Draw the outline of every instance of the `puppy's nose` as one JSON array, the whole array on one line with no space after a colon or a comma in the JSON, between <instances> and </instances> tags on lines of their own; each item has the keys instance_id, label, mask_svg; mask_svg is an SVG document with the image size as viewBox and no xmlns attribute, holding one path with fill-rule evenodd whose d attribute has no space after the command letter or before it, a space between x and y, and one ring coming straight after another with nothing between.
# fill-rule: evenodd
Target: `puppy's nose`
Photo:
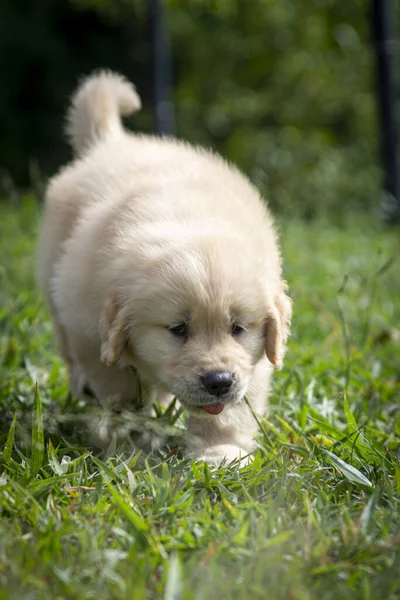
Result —
<instances>
[{"instance_id":1,"label":"puppy's nose","mask_svg":"<svg viewBox=\"0 0 400 600\"><path fill-rule=\"evenodd\" d=\"M214 396L219 397L223 395L229 391L232 385L233 381L233 377L232 373L228 372L212 372L206 374L203 378L203 384L209 393Z\"/></svg>"}]
</instances>

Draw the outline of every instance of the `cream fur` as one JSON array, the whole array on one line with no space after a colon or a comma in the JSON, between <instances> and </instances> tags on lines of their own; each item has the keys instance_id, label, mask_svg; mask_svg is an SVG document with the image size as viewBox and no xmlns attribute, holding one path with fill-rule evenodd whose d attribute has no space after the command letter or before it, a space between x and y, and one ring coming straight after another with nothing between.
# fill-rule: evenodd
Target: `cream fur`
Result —
<instances>
[{"instance_id":1,"label":"cream fur","mask_svg":"<svg viewBox=\"0 0 400 600\"><path fill-rule=\"evenodd\" d=\"M281 367L290 324L291 304L285 292L276 232L267 206L253 185L236 169L212 153L173 139L131 134L123 130L119 116L140 109L140 100L133 86L119 75L102 71L85 80L74 96L68 118L68 130L77 158L52 179L47 190L40 245L40 281L53 319L58 349L68 364L72 390L78 395L88 383L103 406L111 396L136 408L175 395L189 412L187 450L195 456L214 463L242 457L253 450L253 435L258 428L244 397L257 414L265 411L272 366ZM223 398L224 410L218 415L209 415L199 406L217 401L202 386L200 377L212 371L230 371L235 377L231 391ZM183 322L189 325L188 339L177 338L168 328ZM233 321L245 329L235 337L230 331Z\"/></svg>"}]
</instances>

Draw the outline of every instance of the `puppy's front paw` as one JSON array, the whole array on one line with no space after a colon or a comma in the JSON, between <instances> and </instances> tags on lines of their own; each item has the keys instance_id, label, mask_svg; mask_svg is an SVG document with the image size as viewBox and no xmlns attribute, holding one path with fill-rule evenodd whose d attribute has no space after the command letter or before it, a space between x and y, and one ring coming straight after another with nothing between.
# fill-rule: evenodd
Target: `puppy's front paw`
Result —
<instances>
[{"instance_id":1,"label":"puppy's front paw","mask_svg":"<svg viewBox=\"0 0 400 600\"><path fill-rule=\"evenodd\" d=\"M220 444L222 445L212 446L207 449L197 458L212 465L219 466L223 463L229 464L236 460L240 460L240 466L244 466L248 464L250 459L248 451L235 445L227 444Z\"/></svg>"}]
</instances>

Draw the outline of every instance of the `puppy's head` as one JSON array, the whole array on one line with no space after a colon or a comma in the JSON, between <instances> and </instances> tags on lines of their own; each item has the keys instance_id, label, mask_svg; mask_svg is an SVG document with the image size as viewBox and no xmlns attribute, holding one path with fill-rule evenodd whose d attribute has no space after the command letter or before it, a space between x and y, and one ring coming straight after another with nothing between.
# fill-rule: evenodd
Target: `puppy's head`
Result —
<instances>
[{"instance_id":1,"label":"puppy's head","mask_svg":"<svg viewBox=\"0 0 400 600\"><path fill-rule=\"evenodd\" d=\"M111 291L102 319L102 360L109 365L117 363L134 365L149 384L156 385L177 397L189 411L199 414L218 414L227 406L240 401L244 397L254 368L265 353L272 364L277 367L281 366L289 329L291 306L283 283L261 272L257 273L242 252L232 255L232 250L222 245L208 243L203 246L177 248L151 261L142 272L131 279L128 272L119 277L117 287Z\"/></svg>"}]
</instances>

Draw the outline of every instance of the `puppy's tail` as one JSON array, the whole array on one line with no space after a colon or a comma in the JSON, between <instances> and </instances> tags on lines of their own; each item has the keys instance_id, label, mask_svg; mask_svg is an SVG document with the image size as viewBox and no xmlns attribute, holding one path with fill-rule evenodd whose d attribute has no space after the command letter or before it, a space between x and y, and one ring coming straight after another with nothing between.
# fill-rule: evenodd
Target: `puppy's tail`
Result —
<instances>
[{"instance_id":1,"label":"puppy's tail","mask_svg":"<svg viewBox=\"0 0 400 600\"><path fill-rule=\"evenodd\" d=\"M126 116L135 112L141 108L141 101L133 84L120 75L109 71L100 71L90 76L83 81L74 95L67 116L66 132L76 155L80 156L96 141L112 135L119 134L123 132L120 116Z\"/></svg>"}]
</instances>

